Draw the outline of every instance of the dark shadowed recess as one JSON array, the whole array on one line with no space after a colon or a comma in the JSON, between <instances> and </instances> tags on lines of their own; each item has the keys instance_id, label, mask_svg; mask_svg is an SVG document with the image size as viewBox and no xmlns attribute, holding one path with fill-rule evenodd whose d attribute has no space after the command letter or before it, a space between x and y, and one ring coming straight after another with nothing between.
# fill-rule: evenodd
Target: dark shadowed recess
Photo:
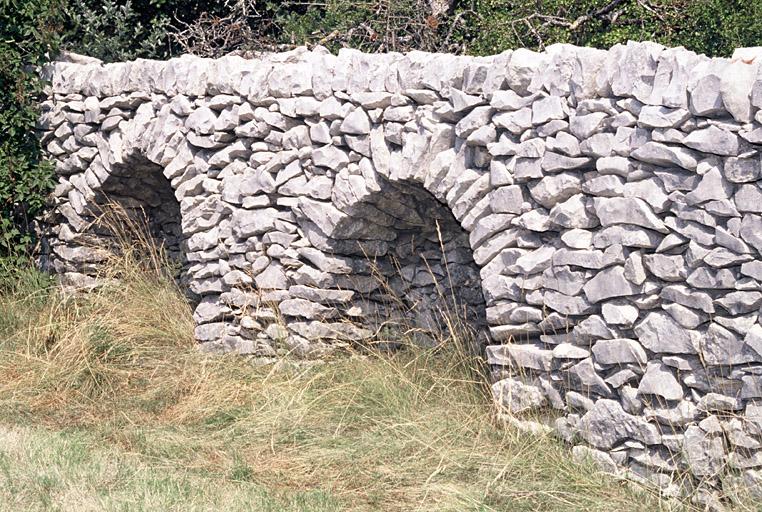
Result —
<instances>
[{"instance_id":1,"label":"dark shadowed recess","mask_svg":"<svg viewBox=\"0 0 762 512\"><path fill-rule=\"evenodd\" d=\"M188 265L183 248L183 238L181 226L180 204L176 199L170 183L163 174L161 167L141 157L134 157L122 165L113 165L110 177L106 179L93 202L95 209L100 209L103 220L93 223L93 229L110 249L118 250L120 244L129 243L132 237L135 244L140 243L139 239L147 235L156 248L162 248L177 277L184 281Z\"/></svg>"},{"instance_id":2,"label":"dark shadowed recess","mask_svg":"<svg viewBox=\"0 0 762 512\"><path fill-rule=\"evenodd\" d=\"M400 329L414 333L423 345L447 338L454 330L461 335L468 331L483 344L486 331L485 306L478 266L474 263L468 237L449 209L419 184L381 180L381 189L345 210L351 217L338 225L330 242L331 253L356 257L356 266L353 284L362 297L366 321L377 326L382 339L384 331L393 336Z\"/></svg>"}]
</instances>

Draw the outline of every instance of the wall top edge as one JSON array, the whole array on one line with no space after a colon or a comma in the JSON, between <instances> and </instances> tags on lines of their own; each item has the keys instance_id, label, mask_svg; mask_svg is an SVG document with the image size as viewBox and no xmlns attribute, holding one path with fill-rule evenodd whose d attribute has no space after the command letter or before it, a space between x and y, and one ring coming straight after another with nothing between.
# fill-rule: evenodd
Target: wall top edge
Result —
<instances>
[{"instance_id":1,"label":"wall top edge","mask_svg":"<svg viewBox=\"0 0 762 512\"><path fill-rule=\"evenodd\" d=\"M681 47L669 48L656 43L631 41L606 50L556 43L539 52L526 49L509 50L496 55L481 57L421 52L369 54L353 49L343 49L334 55L323 47L301 47L287 52L262 54L253 59L230 55L214 59L185 55L164 61L144 59L106 64L94 58L66 52L43 69L43 75L51 84L49 94L106 97L137 93L197 97L227 94L239 95L255 102L267 98L285 98L308 96L324 99L337 93L355 94L368 92L397 94L412 90L431 90L446 99L461 93L490 99L495 91L510 89L522 96L540 92L555 96L571 97L575 101L592 98L634 98L642 103L673 108L687 108L693 90L717 88L731 101L762 107L762 47L736 49L730 58L704 56ZM748 108L731 105L728 110L738 121L748 122ZM745 112L740 118L734 112Z\"/></svg>"},{"instance_id":2,"label":"wall top edge","mask_svg":"<svg viewBox=\"0 0 762 512\"><path fill-rule=\"evenodd\" d=\"M318 45L312 48L301 46L285 52L259 52L252 56L228 55L216 58L210 58L202 57L191 54L184 54L166 60L158 59L145 59L141 58L114 63L105 63L101 60L90 56L69 51L62 51L52 63L86 66L90 65L105 66L138 62L167 62L177 60L192 60L215 61L227 59L238 59L246 61L292 61L304 60L306 54L329 55L338 56L345 53L381 57L388 55L400 57L422 55L420 56L443 55L470 60L484 60L489 61L499 56L519 50L536 54L553 55L565 49L579 50L597 52L608 52L620 47L634 46L641 45L682 52L708 58L703 54L697 54L681 46L673 47L667 47L655 42L645 41L629 41L625 43L619 43L608 49L602 49L581 46L565 43L558 43L547 46L544 51L538 52L526 49L509 49L497 54L485 56L475 56L425 52L416 50L405 52L368 53L352 48L342 48L338 54L333 54L325 47ZM739 61L749 64L762 60L762 46L737 48L730 57L714 57L710 59L729 61Z\"/></svg>"}]
</instances>

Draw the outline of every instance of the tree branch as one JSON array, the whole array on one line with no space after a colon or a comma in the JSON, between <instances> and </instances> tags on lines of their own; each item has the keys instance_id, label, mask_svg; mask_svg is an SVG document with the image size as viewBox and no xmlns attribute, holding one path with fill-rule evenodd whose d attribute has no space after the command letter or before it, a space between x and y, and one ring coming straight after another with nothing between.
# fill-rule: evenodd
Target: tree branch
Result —
<instances>
[{"instance_id":1,"label":"tree branch","mask_svg":"<svg viewBox=\"0 0 762 512\"><path fill-rule=\"evenodd\" d=\"M536 38L540 47L544 49L544 42L541 37L536 28L531 22L537 20L541 21L541 27L553 26L566 28L571 31L575 31L585 24L592 20L606 16L613 12L616 8L633 0L613 0L596 11L582 15L571 21L565 18L557 16L544 15L537 12L531 14L525 17L510 21L515 32L515 24L525 24ZM637 0L641 5L644 0ZM621 14L620 10L616 15Z\"/></svg>"},{"instance_id":2,"label":"tree branch","mask_svg":"<svg viewBox=\"0 0 762 512\"><path fill-rule=\"evenodd\" d=\"M580 16L570 24L568 28L573 31L578 29L583 24L595 18L599 18L606 15L622 4L631 0L614 0L595 12Z\"/></svg>"}]
</instances>

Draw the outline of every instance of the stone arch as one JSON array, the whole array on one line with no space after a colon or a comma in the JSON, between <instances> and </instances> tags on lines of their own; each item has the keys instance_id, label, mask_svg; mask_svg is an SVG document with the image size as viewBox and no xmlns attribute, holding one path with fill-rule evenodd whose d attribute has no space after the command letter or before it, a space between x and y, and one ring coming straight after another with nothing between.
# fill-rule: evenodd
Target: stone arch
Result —
<instances>
[{"instance_id":1,"label":"stone arch","mask_svg":"<svg viewBox=\"0 0 762 512\"><path fill-rule=\"evenodd\" d=\"M71 135L86 147L64 161L65 171L53 196L58 196L59 206L50 213L44 238L43 265L61 275L63 284L76 289L97 287L101 264L118 248L117 244L127 242L121 237L142 236L134 230L146 231L158 248L162 247L169 260L177 266L177 277L187 285L187 272L188 266L179 200L175 196L175 190L165 172L165 167L146 154L145 133L152 130L159 121L143 115L144 122L139 127L140 114L133 119L130 111L120 112L121 124L101 125L99 132L90 126ZM124 106L124 100L115 104Z\"/></svg>"},{"instance_id":2,"label":"stone arch","mask_svg":"<svg viewBox=\"0 0 762 512\"><path fill-rule=\"evenodd\" d=\"M330 205L305 198L299 200L297 219L313 244L325 253L352 259L353 277L336 284L357 289L360 301L359 307L368 323L404 322L429 331L443 330L445 314L477 329L486 327L483 297L480 282L479 267L474 263L468 234L454 216L449 206L441 202L425 187L423 182L412 177L402 178L398 175L382 176L367 160L363 174L350 174L345 168L336 175Z\"/></svg>"},{"instance_id":3,"label":"stone arch","mask_svg":"<svg viewBox=\"0 0 762 512\"><path fill-rule=\"evenodd\" d=\"M181 225L180 204L176 199L171 183L164 175L162 167L139 155L134 155L123 164L112 166L112 172L95 191L95 196L90 204L94 209L105 208L112 204L122 209L128 218L145 225L157 246L163 246L169 259L182 266L186 266Z\"/></svg>"}]
</instances>

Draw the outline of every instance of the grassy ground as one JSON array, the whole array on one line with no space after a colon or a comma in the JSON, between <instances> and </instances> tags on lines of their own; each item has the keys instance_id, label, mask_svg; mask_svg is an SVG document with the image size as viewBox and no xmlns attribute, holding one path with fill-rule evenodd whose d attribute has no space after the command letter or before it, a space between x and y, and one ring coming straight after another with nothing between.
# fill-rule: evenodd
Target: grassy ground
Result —
<instances>
[{"instance_id":1,"label":"grassy ground","mask_svg":"<svg viewBox=\"0 0 762 512\"><path fill-rule=\"evenodd\" d=\"M21 271L0 296L0 510L152 510L359 511L626 510L682 510L685 504L663 501L650 492L596 473L592 467L573 463L567 448L551 437L530 435L499 425L475 362L456 349L427 350L410 348L389 356L370 352L348 353L328 363L305 365L285 359L276 364L258 367L238 356L202 356L193 343L191 311L171 280L133 264L120 268L121 286L101 289L83 299L69 300L46 288L46 280L34 271Z\"/></svg>"}]
</instances>

